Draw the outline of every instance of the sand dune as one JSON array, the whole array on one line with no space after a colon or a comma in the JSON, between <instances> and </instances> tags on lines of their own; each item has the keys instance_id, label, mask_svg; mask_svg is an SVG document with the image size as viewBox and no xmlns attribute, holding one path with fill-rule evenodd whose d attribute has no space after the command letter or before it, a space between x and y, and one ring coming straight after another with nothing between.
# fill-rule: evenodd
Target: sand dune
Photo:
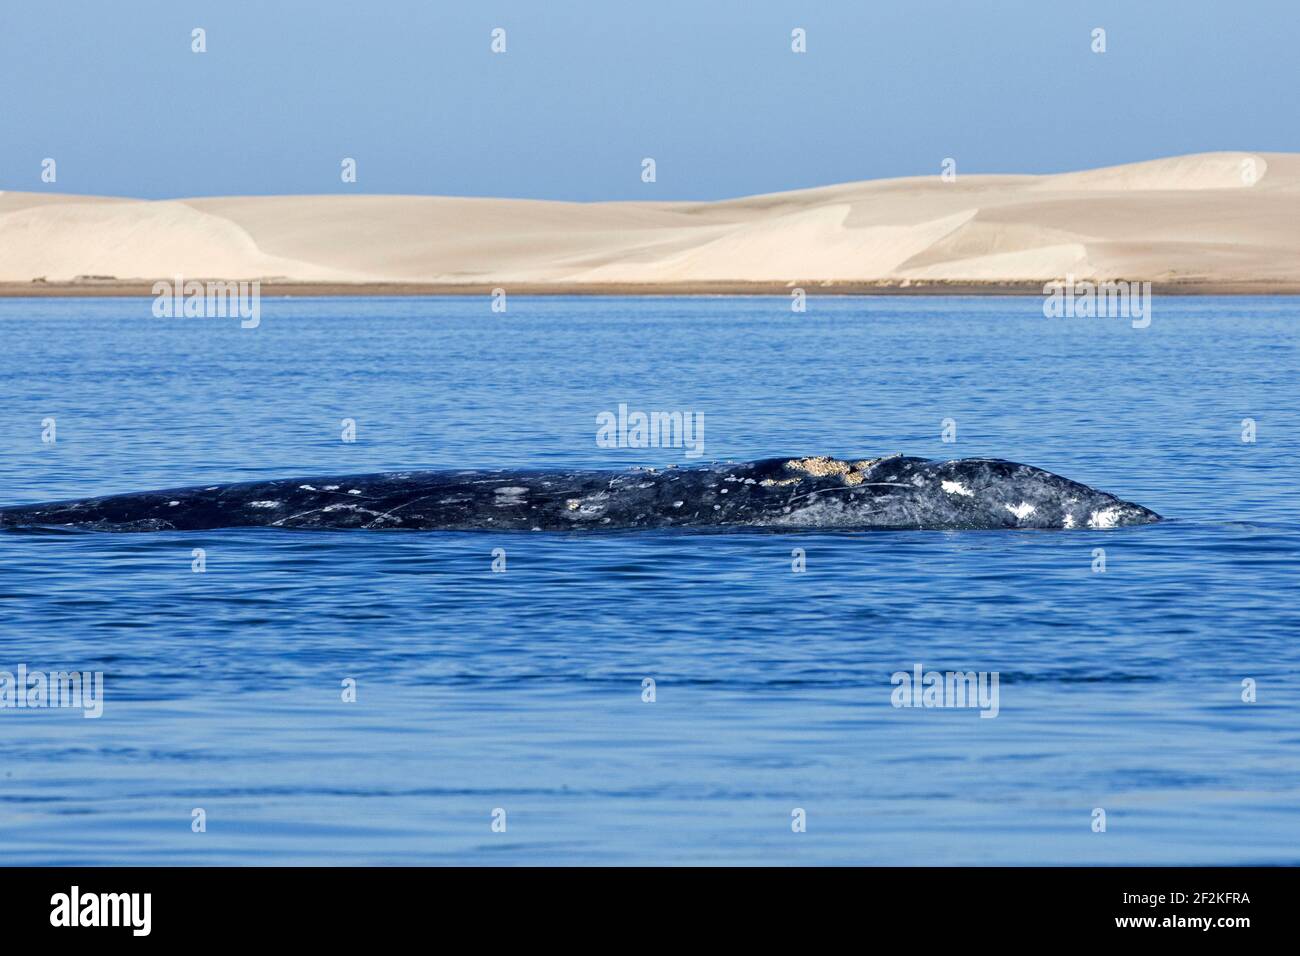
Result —
<instances>
[{"instance_id":1,"label":"sand dune","mask_svg":"<svg viewBox=\"0 0 1300 956\"><path fill-rule=\"evenodd\" d=\"M569 289L611 284L798 284L951 282L994 283L1038 282L1066 276L1216 283L1300 284L1300 154L1210 153L1048 176L961 175L952 183L935 176L862 182L709 203L663 202L578 203L415 196L281 196L154 201L0 192L0 283L67 282L86 275L135 281L162 278L254 278L322 283L524 284Z\"/></svg>"}]
</instances>

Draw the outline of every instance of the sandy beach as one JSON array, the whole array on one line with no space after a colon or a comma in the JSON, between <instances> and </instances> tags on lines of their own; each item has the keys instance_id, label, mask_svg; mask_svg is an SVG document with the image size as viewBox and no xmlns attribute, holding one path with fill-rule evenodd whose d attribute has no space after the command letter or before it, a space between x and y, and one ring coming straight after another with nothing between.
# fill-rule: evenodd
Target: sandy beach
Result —
<instances>
[{"instance_id":1,"label":"sandy beach","mask_svg":"<svg viewBox=\"0 0 1300 956\"><path fill-rule=\"evenodd\" d=\"M1044 282L1060 278L1150 280L1156 293L1300 294L1300 154L1223 152L1192 155L1057 175L957 175L875 180L712 202L630 202L580 203L508 199L364 195L231 197L156 201L24 192L0 192L0 296L148 295L158 279L259 279L265 295L482 294L500 286L515 294L782 294L801 286L811 294L1040 294Z\"/></svg>"}]
</instances>

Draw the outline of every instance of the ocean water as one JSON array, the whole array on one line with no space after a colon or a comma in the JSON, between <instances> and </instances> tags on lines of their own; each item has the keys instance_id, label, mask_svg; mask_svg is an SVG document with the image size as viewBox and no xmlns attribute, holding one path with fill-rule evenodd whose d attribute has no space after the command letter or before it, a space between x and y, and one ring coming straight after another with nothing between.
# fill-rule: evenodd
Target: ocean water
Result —
<instances>
[{"instance_id":1,"label":"ocean water","mask_svg":"<svg viewBox=\"0 0 1300 956\"><path fill-rule=\"evenodd\" d=\"M230 531L144 535L0 533L0 669L103 671L103 717L56 709L0 709L0 862L11 864L1038 864L1300 863L1300 409L1297 298L1157 298L1149 329L1118 319L1044 319L1038 298L828 298L795 315L784 298L514 298L496 315L485 298L264 299L259 329L222 319L154 319L147 299L0 300L0 505L238 479L431 467L684 465L684 449L600 449L595 416L618 407L704 413L704 460L797 454L999 456L1039 465L1158 510L1166 523L1111 531L805 534L512 534ZM998 673L999 710L892 707L892 673L922 668ZM340 441L342 420L356 421L356 442ZM956 422L956 443L940 440L944 419ZM495 548L505 549L506 572L491 571ZM206 552L206 572L192 571L193 549Z\"/></svg>"}]
</instances>

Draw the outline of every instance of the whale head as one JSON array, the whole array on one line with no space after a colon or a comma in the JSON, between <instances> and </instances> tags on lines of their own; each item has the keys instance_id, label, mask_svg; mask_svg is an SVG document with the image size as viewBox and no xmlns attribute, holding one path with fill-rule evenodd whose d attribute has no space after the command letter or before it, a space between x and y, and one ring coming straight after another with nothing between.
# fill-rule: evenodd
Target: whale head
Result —
<instances>
[{"instance_id":1,"label":"whale head","mask_svg":"<svg viewBox=\"0 0 1300 956\"><path fill-rule=\"evenodd\" d=\"M1071 530L1080 529L1103 530L1124 526L1146 524L1161 520L1161 516L1152 510L1040 468L999 459L965 459L956 461L934 462L931 470L947 503L976 519L984 526Z\"/></svg>"},{"instance_id":2,"label":"whale head","mask_svg":"<svg viewBox=\"0 0 1300 956\"><path fill-rule=\"evenodd\" d=\"M967 459L943 461L893 455L880 458L846 459L825 456L766 460L754 464L759 485L779 500L762 523L780 527L813 528L1050 529L1103 530L1158 521L1161 517L1151 510L1039 468L999 459Z\"/></svg>"}]
</instances>

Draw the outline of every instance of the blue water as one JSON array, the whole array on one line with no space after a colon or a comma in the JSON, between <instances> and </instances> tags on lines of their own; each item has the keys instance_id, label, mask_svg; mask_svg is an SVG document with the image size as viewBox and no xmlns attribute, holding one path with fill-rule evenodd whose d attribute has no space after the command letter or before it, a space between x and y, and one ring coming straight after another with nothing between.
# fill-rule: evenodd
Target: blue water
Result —
<instances>
[{"instance_id":1,"label":"blue water","mask_svg":"<svg viewBox=\"0 0 1300 956\"><path fill-rule=\"evenodd\" d=\"M800 316L782 299L511 299L505 315L478 299L265 299L258 330L225 319L153 319L147 300L0 300L0 504L240 479L433 467L685 464L682 449L606 450L595 445L595 415L619 406L704 412L706 460L787 454L999 456L1043 466L1160 511L1167 523L1112 531L822 534L606 535L229 531L138 535L0 534L0 668L105 671L103 718L66 710L0 710L0 860L8 864L595 863L857 863L888 864L1300 862L1300 485L1300 299L1157 298L1150 329L1113 319L1044 320L1038 298L815 298ZM1000 712L892 707L890 674L923 667L1000 673ZM493 548L506 549L507 572L491 572ZM943 419L957 421L957 443L941 442ZM357 422L355 443L339 440L343 418ZM45 418L56 419L57 443L40 441ZM1257 441L1242 442L1242 419L1257 420ZM191 571L193 548L207 551L206 573ZM805 549L807 571L792 572L792 548ZM343 679L357 680L357 701L342 702ZM207 832L192 832L193 809L206 811ZM807 832L792 832L793 809L806 811ZM1243 679L1256 681L1257 701L1242 702ZM506 832L491 830L494 808L506 810ZM1106 832L1093 832L1093 809L1106 811Z\"/></svg>"}]
</instances>

